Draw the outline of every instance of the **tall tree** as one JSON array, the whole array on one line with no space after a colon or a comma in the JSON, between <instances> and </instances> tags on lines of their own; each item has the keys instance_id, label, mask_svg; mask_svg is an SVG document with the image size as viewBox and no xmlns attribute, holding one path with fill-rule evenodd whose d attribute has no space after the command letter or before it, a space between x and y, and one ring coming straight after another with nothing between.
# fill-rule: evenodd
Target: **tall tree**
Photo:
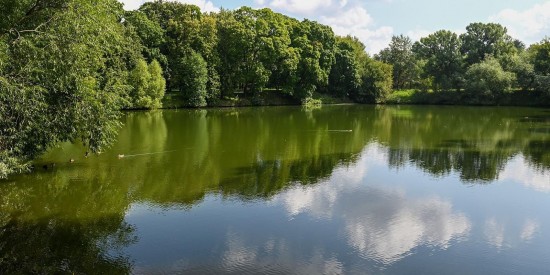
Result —
<instances>
[{"instance_id":1,"label":"tall tree","mask_svg":"<svg viewBox=\"0 0 550 275\"><path fill-rule=\"evenodd\" d=\"M200 54L191 50L192 51L186 54L179 60L174 63L177 64L175 74L179 76L175 82L175 84L183 95L187 103L192 107L203 107L207 105L207 100L206 102L207 94L208 70L206 62Z\"/></svg>"},{"instance_id":2,"label":"tall tree","mask_svg":"<svg viewBox=\"0 0 550 275\"><path fill-rule=\"evenodd\" d=\"M292 36L292 47L296 48L300 56L300 60L298 64L296 82L293 94L294 97L301 100L311 97L314 92L320 90L326 90L328 83L330 71L335 60L334 53L336 38L331 28L327 26L306 19L295 27Z\"/></svg>"},{"instance_id":3,"label":"tall tree","mask_svg":"<svg viewBox=\"0 0 550 275\"><path fill-rule=\"evenodd\" d=\"M356 94L351 96L355 101L361 103L383 103L392 90L392 73L393 69L391 65L369 58L363 65L364 69L361 78L361 86Z\"/></svg>"},{"instance_id":4,"label":"tall tree","mask_svg":"<svg viewBox=\"0 0 550 275\"><path fill-rule=\"evenodd\" d=\"M367 67L366 65L370 58L366 52L364 44L359 41L356 37L347 36L345 37L337 37L337 42L335 54L336 59L335 63L332 67L329 79L329 94L339 97L353 97L359 93L359 90L362 84L362 78L365 74Z\"/></svg>"},{"instance_id":5,"label":"tall tree","mask_svg":"<svg viewBox=\"0 0 550 275\"><path fill-rule=\"evenodd\" d=\"M531 58L533 64L535 76L535 88L539 91L544 93L545 95L550 96L550 38L545 38L539 43L532 45L529 50L529 54Z\"/></svg>"},{"instance_id":6,"label":"tall tree","mask_svg":"<svg viewBox=\"0 0 550 275\"><path fill-rule=\"evenodd\" d=\"M133 87L130 93L130 107L138 109L156 109L161 107L162 105L161 101L164 95L166 86L165 80L162 75L162 69L159 63L154 59L148 66L145 60L139 59L135 67L130 73L129 79L132 86Z\"/></svg>"},{"instance_id":7,"label":"tall tree","mask_svg":"<svg viewBox=\"0 0 550 275\"><path fill-rule=\"evenodd\" d=\"M132 28L136 32L143 47L142 51L148 62L156 60L166 68L168 63L167 57L161 52L161 48L165 42L165 31L163 30L158 22L149 19L146 14L140 11L127 11L124 16L125 24L128 28Z\"/></svg>"},{"instance_id":8,"label":"tall tree","mask_svg":"<svg viewBox=\"0 0 550 275\"><path fill-rule=\"evenodd\" d=\"M445 90L453 88L457 89L461 86L463 75L463 69L462 56L460 51L461 47L461 40L455 33L445 30L441 30L421 39L413 45L413 51L422 59L426 60L424 71L427 77L433 77L434 85L434 90Z\"/></svg>"},{"instance_id":9,"label":"tall tree","mask_svg":"<svg viewBox=\"0 0 550 275\"><path fill-rule=\"evenodd\" d=\"M529 50L532 56L532 60L534 67L535 72L540 75L545 75L550 76L550 38L546 38L542 40L542 41L531 46Z\"/></svg>"},{"instance_id":10,"label":"tall tree","mask_svg":"<svg viewBox=\"0 0 550 275\"><path fill-rule=\"evenodd\" d=\"M402 89L406 87L411 87L413 82L415 81L418 76L417 74L416 61L414 54L412 50L413 44L412 40L408 37L403 35L393 36L389 46L381 51L375 58L393 66L393 84L395 89Z\"/></svg>"},{"instance_id":11,"label":"tall tree","mask_svg":"<svg viewBox=\"0 0 550 275\"><path fill-rule=\"evenodd\" d=\"M472 23L466 27L466 32L460 36L462 41L461 50L465 58L467 66L478 63L485 59L486 56L490 55L498 58L502 55L514 54L517 50L514 39L507 34L507 29L500 24L492 23Z\"/></svg>"}]
</instances>

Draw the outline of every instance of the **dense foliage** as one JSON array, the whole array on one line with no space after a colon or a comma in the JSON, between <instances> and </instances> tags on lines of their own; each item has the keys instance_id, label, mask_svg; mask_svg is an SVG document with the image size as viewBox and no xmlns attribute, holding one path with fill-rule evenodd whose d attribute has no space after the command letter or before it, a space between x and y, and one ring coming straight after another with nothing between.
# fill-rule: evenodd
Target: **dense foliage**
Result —
<instances>
[{"instance_id":1,"label":"dense foliage","mask_svg":"<svg viewBox=\"0 0 550 275\"><path fill-rule=\"evenodd\" d=\"M5 10L0 25L0 38L2 42L0 85L0 177L5 177L8 173L25 168L21 164L35 157L57 143L63 141L74 141L79 139L93 151L100 151L114 138L118 128L118 114L131 87L126 80L128 71L139 57L135 54L132 41L124 28L118 23L123 12L121 4L113 0L92 1L88 0L28 1L18 1L2 0L0 4Z\"/></svg>"},{"instance_id":2,"label":"dense foliage","mask_svg":"<svg viewBox=\"0 0 550 275\"><path fill-rule=\"evenodd\" d=\"M504 71L502 67L496 59L491 57L469 67L465 75L466 83L466 90L472 94L472 98L484 100L484 98L498 95L503 93L510 92L511 87L515 77L513 73Z\"/></svg>"},{"instance_id":3,"label":"dense foliage","mask_svg":"<svg viewBox=\"0 0 550 275\"><path fill-rule=\"evenodd\" d=\"M127 12L128 24L139 30L138 34L144 46L143 53L148 59L155 58L163 61L168 93L181 95L186 105L192 107L216 106L218 101L238 97L257 98L268 92L272 92L291 97L297 102L305 102L316 93L322 93L341 98L361 98L360 102L378 102L382 99L375 96L384 92L377 90L379 86L372 83L362 83L363 79L369 79L367 72L371 73L379 67L376 62L371 62L363 44L356 39L337 37L330 27L308 20L299 21L268 9L255 10L248 7L243 7L234 11L222 10L218 13L202 13L198 7L174 2L157 1L145 3L139 10ZM374 95L369 97L359 96L364 94Z\"/></svg>"},{"instance_id":4,"label":"dense foliage","mask_svg":"<svg viewBox=\"0 0 550 275\"><path fill-rule=\"evenodd\" d=\"M92 152L100 152L113 141L118 130L120 109L128 107L157 107L164 91L163 80L159 78L161 68L155 62L143 71L139 44L132 38L137 36L129 29L120 24L124 14L121 4L114 0L95 0L19 1L1 0L2 16L0 22L0 177L27 168L25 164L49 148L63 141L82 141Z\"/></svg>"},{"instance_id":5,"label":"dense foliage","mask_svg":"<svg viewBox=\"0 0 550 275\"><path fill-rule=\"evenodd\" d=\"M375 56L380 61L393 65L394 89L417 89L423 91L417 98L423 97L419 102L432 103L440 101L446 104L498 104L502 102L509 104L514 104L507 95L512 91L523 92L531 97L536 96L540 101L536 104L549 104L550 88L550 42L548 38L527 48L522 42L511 37L504 26L493 23L472 23L466 27L466 33L459 35L447 30L441 30L422 38L413 44L407 36L395 36L388 47ZM456 95L449 94L456 91ZM430 90L434 93L425 93Z\"/></svg>"}]
</instances>

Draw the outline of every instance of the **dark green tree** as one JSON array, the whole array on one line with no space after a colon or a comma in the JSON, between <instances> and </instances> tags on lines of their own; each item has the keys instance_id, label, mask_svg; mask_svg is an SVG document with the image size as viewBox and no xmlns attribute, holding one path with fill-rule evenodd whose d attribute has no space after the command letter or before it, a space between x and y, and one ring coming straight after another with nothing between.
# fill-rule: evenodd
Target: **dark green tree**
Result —
<instances>
[{"instance_id":1,"label":"dark green tree","mask_svg":"<svg viewBox=\"0 0 550 275\"><path fill-rule=\"evenodd\" d=\"M361 61L356 59L353 43L355 42L350 38L338 38L337 40L336 52L335 53L336 61L332 68L329 79L329 93L337 97L348 97L351 95L356 93L361 84L361 80L360 69Z\"/></svg>"},{"instance_id":2,"label":"dark green tree","mask_svg":"<svg viewBox=\"0 0 550 275\"><path fill-rule=\"evenodd\" d=\"M165 68L167 67L168 61L166 56L161 52L161 48L165 42L165 32L158 23L149 19L146 14L140 11L127 11L124 16L125 24L127 27L131 28L136 32L143 47L142 52L149 63L156 59Z\"/></svg>"},{"instance_id":3,"label":"dark green tree","mask_svg":"<svg viewBox=\"0 0 550 275\"><path fill-rule=\"evenodd\" d=\"M500 24L492 23L472 23L465 28L467 32L461 35L462 44L461 49L462 53L465 57L466 65L469 66L480 62L484 60L486 56L490 55L494 57L498 58L504 55L510 55L515 53L518 51L517 47L521 47L521 45L516 45L517 43L512 37L507 34L507 29Z\"/></svg>"},{"instance_id":4,"label":"dark green tree","mask_svg":"<svg viewBox=\"0 0 550 275\"><path fill-rule=\"evenodd\" d=\"M550 75L550 38L545 38L539 43L532 45L529 50L531 53L535 72L539 75Z\"/></svg>"},{"instance_id":5,"label":"dark green tree","mask_svg":"<svg viewBox=\"0 0 550 275\"><path fill-rule=\"evenodd\" d=\"M460 51L461 47L461 40L455 33L444 30L440 30L426 37L420 39L420 41L415 43L412 50L418 55L418 57L425 60L424 71L426 77L433 77L434 90L438 90L459 89L463 81L463 69L462 56Z\"/></svg>"},{"instance_id":6,"label":"dark green tree","mask_svg":"<svg viewBox=\"0 0 550 275\"><path fill-rule=\"evenodd\" d=\"M393 77L392 75L393 69L391 65L371 59L369 59L363 64L364 68L361 77L361 85L356 94L352 95L352 97L356 102L363 103L383 103L391 92L393 84L392 81Z\"/></svg>"},{"instance_id":7,"label":"dark green tree","mask_svg":"<svg viewBox=\"0 0 550 275\"><path fill-rule=\"evenodd\" d=\"M545 38L539 43L534 44L529 48L528 53L533 64L534 73L535 75L534 79L534 83L535 89L541 92L547 96L550 96L550 38Z\"/></svg>"},{"instance_id":8,"label":"dark green tree","mask_svg":"<svg viewBox=\"0 0 550 275\"><path fill-rule=\"evenodd\" d=\"M329 75L335 60L334 54L336 39L334 33L330 27L306 19L295 27L292 36L292 46L297 49L301 59L298 63L296 83L294 88L293 95L296 99L303 100L312 96L315 91L326 91L328 85Z\"/></svg>"},{"instance_id":9,"label":"dark green tree","mask_svg":"<svg viewBox=\"0 0 550 275\"><path fill-rule=\"evenodd\" d=\"M412 40L408 37L403 35L393 36L389 46L381 51L375 58L393 66L393 84L395 89L402 89L408 87L410 88L414 82L419 78L418 74L416 59L412 50L413 44Z\"/></svg>"},{"instance_id":10,"label":"dark green tree","mask_svg":"<svg viewBox=\"0 0 550 275\"><path fill-rule=\"evenodd\" d=\"M207 64L200 54L193 51L184 55L180 60L176 61L176 70L174 73L177 77L174 82L175 85L183 95L187 103L192 107L202 107L206 106L208 71Z\"/></svg>"}]
</instances>

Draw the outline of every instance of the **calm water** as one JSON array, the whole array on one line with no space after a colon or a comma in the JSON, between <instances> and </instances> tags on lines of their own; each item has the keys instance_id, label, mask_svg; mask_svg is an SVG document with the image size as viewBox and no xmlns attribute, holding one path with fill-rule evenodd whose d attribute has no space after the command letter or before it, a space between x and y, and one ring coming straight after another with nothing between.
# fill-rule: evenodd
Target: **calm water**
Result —
<instances>
[{"instance_id":1,"label":"calm water","mask_svg":"<svg viewBox=\"0 0 550 275\"><path fill-rule=\"evenodd\" d=\"M0 273L30 273L173 274L459 274L550 274L550 109L510 108L326 106L316 110L305 110L299 107L169 111L128 113L117 144L102 155L85 158L81 146L66 145L47 154L37 165L56 163L34 174L17 176L0 183Z\"/></svg>"}]
</instances>

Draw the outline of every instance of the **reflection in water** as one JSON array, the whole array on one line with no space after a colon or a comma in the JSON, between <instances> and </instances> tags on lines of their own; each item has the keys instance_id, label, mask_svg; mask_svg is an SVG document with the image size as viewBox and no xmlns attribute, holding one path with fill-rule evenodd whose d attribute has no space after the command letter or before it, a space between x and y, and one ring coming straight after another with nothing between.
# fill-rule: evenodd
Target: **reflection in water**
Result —
<instances>
[{"instance_id":1,"label":"reflection in water","mask_svg":"<svg viewBox=\"0 0 550 275\"><path fill-rule=\"evenodd\" d=\"M327 256L322 250L313 251L312 256L301 261L297 261L287 252L291 251L288 242L284 240L270 240L263 245L257 245L248 246L243 239L243 237L229 231L226 244L227 250L224 252L222 269L212 273L226 272L238 274L255 272L265 274L279 274L284 273L288 274L292 273L299 274L344 274L343 264L334 257ZM268 267L277 262L276 266ZM270 255L276 255L274 258Z\"/></svg>"},{"instance_id":2,"label":"reflection in water","mask_svg":"<svg viewBox=\"0 0 550 275\"><path fill-rule=\"evenodd\" d=\"M550 193L550 170L542 169L534 169L531 167L525 165L526 162L523 156L517 156L509 161L502 173L501 172L500 178L503 180L511 180L519 183L524 185L537 191L542 192Z\"/></svg>"},{"instance_id":3,"label":"reflection in water","mask_svg":"<svg viewBox=\"0 0 550 275\"><path fill-rule=\"evenodd\" d=\"M471 227L470 223L463 213L453 214L450 203L437 199L415 200L411 201L406 198L404 194L394 193L376 195L377 191L368 191L363 194L359 193L353 195L362 195L366 197L364 203L358 205L363 209L372 209L377 206L385 208L383 212L374 213L370 211L366 213L354 213L347 215L346 228L350 244L361 252L364 257L380 261L385 264L389 264L400 259L417 246L422 245L436 246L442 249L446 249L452 239L466 235Z\"/></svg>"},{"instance_id":4,"label":"reflection in water","mask_svg":"<svg viewBox=\"0 0 550 275\"><path fill-rule=\"evenodd\" d=\"M134 241L132 237L133 228L118 218L115 217L86 222L78 222L54 220L43 220L27 223L17 221L13 218L8 224L4 223L0 232L0 274L30 274L34 273L45 274L78 273L87 273L92 271L104 274L120 274L129 273L131 269L130 261L127 256L120 254L121 249L129 245Z\"/></svg>"},{"instance_id":5,"label":"reflection in water","mask_svg":"<svg viewBox=\"0 0 550 275\"><path fill-rule=\"evenodd\" d=\"M484 230L487 241L498 249L500 250L504 245L504 225L500 223L493 217L486 221L485 224Z\"/></svg>"},{"instance_id":6,"label":"reflection in water","mask_svg":"<svg viewBox=\"0 0 550 275\"><path fill-rule=\"evenodd\" d=\"M452 204L437 197L415 199L408 197L403 190L394 190L383 188L364 187L362 181L347 181L348 178L364 179L364 171L340 169L335 172L331 180L317 185L304 188L295 188L276 196L274 201L280 201L285 207L290 215L294 216L304 212L318 218L339 218L343 219L348 244L361 253L362 257L375 260L385 264L390 264L407 255L411 250L420 245L426 245L446 249L451 240L467 236L472 224L463 213L453 213ZM376 149L369 147L360 159L360 163L368 160L367 156L372 156L378 153ZM362 163L356 167L370 167L369 163ZM379 154L374 160L381 159Z\"/></svg>"},{"instance_id":7,"label":"reflection in water","mask_svg":"<svg viewBox=\"0 0 550 275\"><path fill-rule=\"evenodd\" d=\"M531 241L534 237L535 234L539 231L540 227L540 223L531 219L527 219L524 224L521 233L520 237L522 241Z\"/></svg>"},{"instance_id":8,"label":"reflection in water","mask_svg":"<svg viewBox=\"0 0 550 275\"><path fill-rule=\"evenodd\" d=\"M548 113L540 109L506 108L330 106L308 111L297 108L265 108L144 112L128 113L116 147L102 155L85 158L83 147L68 145L51 151L38 164L56 162L55 169L15 177L0 184L0 273L87 273L91 270L106 273L150 273L183 271L193 273L292 273L305 274L380 273L387 269L393 273L451 271L458 261L485 259L495 273L515 261L522 261L523 271L547 271L545 266L537 263L550 261L550 255L542 248L550 239L546 213L550 182L550 142ZM494 253L510 256L502 264ZM433 271L420 269L420 265L434 267ZM133 157L117 159L118 153Z\"/></svg>"},{"instance_id":9,"label":"reflection in water","mask_svg":"<svg viewBox=\"0 0 550 275\"><path fill-rule=\"evenodd\" d=\"M524 219L524 221L520 221L516 224L512 223L504 218L491 217L485 221L484 230L485 240L491 245L498 249L496 250L508 249L521 243L530 243L540 231L541 227L540 222L531 218Z\"/></svg>"}]
</instances>

